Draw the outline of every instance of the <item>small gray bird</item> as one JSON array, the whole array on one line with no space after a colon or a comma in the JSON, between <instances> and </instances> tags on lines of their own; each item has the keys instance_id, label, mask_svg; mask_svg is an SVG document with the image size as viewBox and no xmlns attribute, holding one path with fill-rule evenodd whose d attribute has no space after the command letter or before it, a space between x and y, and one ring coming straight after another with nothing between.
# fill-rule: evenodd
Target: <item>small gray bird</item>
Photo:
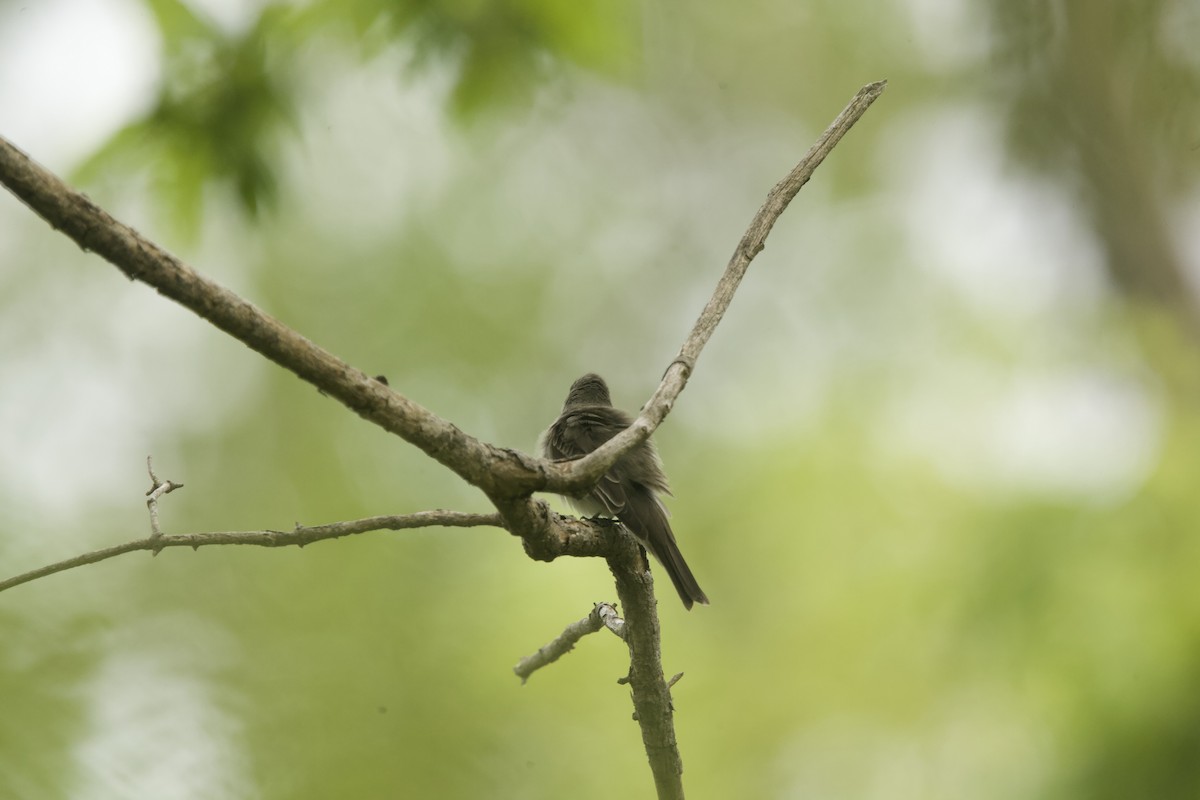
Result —
<instances>
[{"instance_id":1,"label":"small gray bird","mask_svg":"<svg viewBox=\"0 0 1200 800\"><path fill-rule=\"evenodd\" d=\"M699 586L678 548L668 520L668 513L657 493L671 493L653 442L647 440L619 459L597 485L581 495L567 498L583 514L615 516L664 567L687 609L695 603L708 604L709 600ZM559 417L542 436L540 442L543 457L554 460L569 460L585 456L632 424L632 418L612 406L608 386L599 375L589 373L576 380L571 387Z\"/></svg>"}]
</instances>

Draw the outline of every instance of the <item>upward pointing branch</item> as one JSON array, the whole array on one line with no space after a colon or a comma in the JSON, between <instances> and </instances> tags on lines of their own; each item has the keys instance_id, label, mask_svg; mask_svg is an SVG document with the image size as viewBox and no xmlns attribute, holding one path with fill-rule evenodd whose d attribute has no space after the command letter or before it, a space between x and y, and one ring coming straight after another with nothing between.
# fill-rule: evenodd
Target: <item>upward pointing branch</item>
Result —
<instances>
[{"instance_id":1,"label":"upward pointing branch","mask_svg":"<svg viewBox=\"0 0 1200 800\"><path fill-rule=\"evenodd\" d=\"M544 490L562 493L576 492L594 483L626 452L649 437L669 413L676 399L686 385L700 353L725 314L753 258L764 249L766 239L777 220L824 159L881 94L886 87L887 81L879 81L864 86L829 126L790 173L773 187L740 240L713 294L683 344L677 357L668 367L659 385L633 425L585 457L549 472Z\"/></svg>"},{"instance_id":2,"label":"upward pointing branch","mask_svg":"<svg viewBox=\"0 0 1200 800\"><path fill-rule=\"evenodd\" d=\"M723 316L751 260L761 251L773 224L830 151L885 89L886 81L864 85L793 170L773 188L740 241L714 293L658 387L633 425L586 457L566 464L554 464L487 444L331 354L229 290L197 273L169 252L117 220L0 136L0 182L40 216L87 251L98 253L132 279L146 283L271 360L335 398L357 414L414 445L504 506L537 490L572 494L596 482L622 454L654 433L682 391L700 353ZM536 521L526 508L516 519L506 513L511 530L520 533Z\"/></svg>"},{"instance_id":3,"label":"upward pointing branch","mask_svg":"<svg viewBox=\"0 0 1200 800\"><path fill-rule=\"evenodd\" d=\"M529 554L546 559L569 553L607 556L626 615L626 628L631 657L630 683L645 746L660 798L683 798L682 765L675 737L669 690L660 665L658 620L650 581L639 572L640 554L627 536L598 546L581 545L577 530L530 497L535 490L574 494L596 482L622 455L654 433L685 386L698 357L725 312L752 259L760 252L774 223L820 163L884 90L886 81L864 86L792 171L773 188L740 241L714 293L644 410L630 427L581 460L559 465L486 444L332 355L230 291L201 276L178 259L111 216L0 137L0 181L36 213L83 248L97 252L132 279L141 280L339 401L356 413L408 441L489 495L507 529L523 537ZM12 579L11 585L74 566L75 560ZM166 536L126 545L119 552L165 546Z\"/></svg>"}]
</instances>

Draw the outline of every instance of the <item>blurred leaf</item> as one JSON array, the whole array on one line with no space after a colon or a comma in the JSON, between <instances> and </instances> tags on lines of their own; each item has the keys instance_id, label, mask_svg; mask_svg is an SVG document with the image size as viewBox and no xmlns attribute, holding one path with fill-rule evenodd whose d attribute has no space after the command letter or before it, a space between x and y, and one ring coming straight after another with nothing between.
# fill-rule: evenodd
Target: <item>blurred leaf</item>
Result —
<instances>
[{"instance_id":1,"label":"blurred leaf","mask_svg":"<svg viewBox=\"0 0 1200 800\"><path fill-rule=\"evenodd\" d=\"M219 38L219 31L211 21L194 12L188 4L179 0L145 0L153 14L166 49L170 51L184 46L192 40L209 40Z\"/></svg>"},{"instance_id":2,"label":"blurred leaf","mask_svg":"<svg viewBox=\"0 0 1200 800\"><path fill-rule=\"evenodd\" d=\"M304 35L316 35L328 26L346 28L363 55L371 55L387 44L404 44L413 48L413 67L420 68L448 62L457 70L451 94L451 108L464 120L481 111L500 109L515 103L519 108L544 80L571 64L616 77L627 77L636 63L638 35L637 8L627 0L598 1L564 4L547 0L459 0L455 2L430 2L426 0L326 0L309 7L301 16Z\"/></svg>"},{"instance_id":3,"label":"blurred leaf","mask_svg":"<svg viewBox=\"0 0 1200 800\"><path fill-rule=\"evenodd\" d=\"M211 181L229 188L250 217L271 208L277 196L277 155L281 129L294 123L292 88L271 65L280 44L274 38L284 12L271 6L263 10L253 26L242 35L226 35L170 0L156 0L155 7L164 39L165 59L164 80L155 105L147 115L122 128L76 171L76 180L94 180L103 175L141 169L147 171L181 229L194 233L199 227L206 187Z\"/></svg>"},{"instance_id":4,"label":"blurred leaf","mask_svg":"<svg viewBox=\"0 0 1200 800\"><path fill-rule=\"evenodd\" d=\"M982 54L928 58L941 33L986 38L997 31L908 6L832 2L657 6L664 85L614 92L592 81L560 114L523 114L540 87L579 66L620 73L630 62L640 10L627 3L319 1L230 35L168 2L159 5L168 62L153 111L116 134L93 160L120 179L145 169L164 204L196 225L215 187L252 214L281 191L288 214L209 243L200 264L252 275L253 302L357 365L388 374L397 390L489 441L526 448L557 410L567 381L582 369L623 370L622 406L637 405L631 387L652 387L761 196L858 84L888 71L896 92L838 151L780 226L658 440L677 494L670 503L681 545L714 603L687 615L665 594L661 606L667 670L687 670L674 692L689 794L700 797L877 797L1028 797L1185 796L1198 778L1186 755L1195 748L1200 542L1200 379L1194 349L1167 328L1150 376L1129 318L1079 321L1074 276L1026 316L965 304L938 276L987 251L1048 269L1091 258L1087 231L1064 235L1067 254L1034 254L989 233L988 220L943 215L904 184L942 167L940 148L911 150L911 135L942 115L1005 113L980 87ZM376 534L297 550L216 548L110 561L3 595L0 695L5 703L0 796L70 796L82 746L157 734L182 706L165 701L86 725L108 689L88 679L97 659L140 653L170 669L117 681L139 698L165 675L189 677L224 724L198 730L181 751L227 746L244 759L208 763L248 780L242 796L614 797L647 795L649 777L620 676L628 661L619 641L597 636L523 688L508 668L613 590L602 561L581 558L534 565L502 530ZM4 528L31 549L11 571L129 538L146 528L141 463L119 495L62 475L77 466L100 472L123 447L177 453L168 474L189 484L162 512L172 531L271 528L438 506L486 509L484 496L287 373L172 307L139 328L139 313L88 313L73 273L46 294L8 298L11 318L21 308L64 308L44 335L2 336L10 429L56 432L67 441L48 474L42 500L3 495L29 507ZM1039 399L1017 396L1018 426L970 392L996 393L1058 349L1063 362L1118 360L1137 374L1150 422L1110 424L1139 445L1097 451L1138 462L1116 494L1003 480L1037 465L1048 430L1094 413L1103 385L1044 422ZM1011 200L964 167L936 185L940 198L1022 226ZM68 618L95 607L101 629L131 631L96 655L62 648L74 632L42 625L47 615ZM319 88L291 76L313 42L352 51ZM34 264L93 265L65 241L30 238L12 246ZM398 98L390 58L362 68L361 59L387 50L440 79ZM323 158L280 160L274 154L295 108ZM1160 85L1133 68L1104 90L1124 107L1150 101ZM922 219L966 241L952 256L908 240ZM491 129L449 130L446 103L464 119L488 108L515 112ZM138 414L94 441L76 441L108 404ZM1140 64L1138 37L1159 41L1161 26L1138 23L1109 66ZM1033 28L1005 43L1034 59L1051 56L1055 36ZM110 759L117 774L160 775L163 765L135 751ZM150 611L164 615L193 650L138 624ZM986 426L1013 438L998 457L970 433ZM51 503L86 496L68 523L48 522ZM1039 95L1047 110L1077 102L1061 84ZM22 438L7 483L29 471ZM136 797L118 784L96 780L93 793ZM1175 201L1162 217L1187 219L1188 206ZM49 280L63 271L44 268L21 280ZM580 759L601 742L605 759Z\"/></svg>"}]
</instances>

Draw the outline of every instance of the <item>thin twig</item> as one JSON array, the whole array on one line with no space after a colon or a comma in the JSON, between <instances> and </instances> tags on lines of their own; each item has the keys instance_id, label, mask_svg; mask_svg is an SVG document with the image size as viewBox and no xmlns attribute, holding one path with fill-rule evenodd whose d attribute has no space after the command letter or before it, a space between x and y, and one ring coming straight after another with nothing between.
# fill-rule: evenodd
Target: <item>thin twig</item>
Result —
<instances>
[{"instance_id":1,"label":"thin twig","mask_svg":"<svg viewBox=\"0 0 1200 800\"><path fill-rule=\"evenodd\" d=\"M177 489L183 488L184 484L168 480L164 482L159 480L153 469L152 457L147 455L147 468L152 484L150 489L146 493L151 526L151 539L161 538L161 530L159 524L157 502L160 497ZM155 550L153 554L157 556L159 551Z\"/></svg>"},{"instance_id":2,"label":"thin twig","mask_svg":"<svg viewBox=\"0 0 1200 800\"><path fill-rule=\"evenodd\" d=\"M156 551L172 547L190 547L194 549L216 545L251 545L265 547L303 546L315 542L382 530L399 530L426 527L468 527L485 526L504 527L498 514L484 514L460 512L439 509L404 515L380 516L316 526L297 526L291 531L260 530L254 531L214 532L152 536L97 550L52 564L0 581L0 592L43 577L109 559L130 552L142 550Z\"/></svg>"},{"instance_id":3,"label":"thin twig","mask_svg":"<svg viewBox=\"0 0 1200 800\"><path fill-rule=\"evenodd\" d=\"M665 418L690 377L700 353L723 316L751 260L760 252L774 223L823 159L885 89L885 81L864 86L794 169L773 188L740 241L712 297L638 418L629 428L580 460L561 465L486 444L327 352L230 291L201 276L175 257L114 218L0 137L0 182L55 228L64 232L85 250L94 250L132 279L141 280L336 399L356 413L408 441L485 493L500 513L499 518L481 524L500 524L521 537L531 557L548 560L564 554L605 555L614 576L626 619L625 632L631 655L630 679L635 709L660 800L682 798L682 762L676 745L670 696L661 665L659 626L649 570L632 538L618 534L605 537L615 545L601 545L578 529L595 527L561 518L529 495L538 490L575 495L598 481L623 454L647 439ZM267 541L180 541L181 537L167 536L133 542L38 570L0 584L0 590L48 574L134 550L166 546L233 543L279 546L278 531L250 533ZM195 534L215 538L223 534Z\"/></svg>"},{"instance_id":4,"label":"thin twig","mask_svg":"<svg viewBox=\"0 0 1200 800\"><path fill-rule=\"evenodd\" d=\"M604 475L621 456L649 437L667 416L686 384L704 347L726 312L741 281L754 257L764 249L767 236L780 216L830 152L887 87L885 80L863 86L788 175L773 187L740 240L715 290L676 357L667 368L661 382L632 425L584 457L572 462L551 465L543 491L570 494L585 489Z\"/></svg>"},{"instance_id":5,"label":"thin twig","mask_svg":"<svg viewBox=\"0 0 1200 800\"><path fill-rule=\"evenodd\" d=\"M503 516L508 529L523 538L531 557L547 560L563 555L578 555L572 548L581 540L529 495L538 490L572 495L597 482L619 457L646 439L664 419L688 380L699 354L723 315L748 265L788 203L837 142L883 91L884 81L864 86L794 170L774 188L744 234L713 296L635 424L581 460L559 464L487 444L321 348L239 296L203 276L152 241L117 220L9 142L0 137L0 182L35 212L86 250L96 252L132 279L142 281L346 405L357 414L408 441L485 493Z\"/></svg>"},{"instance_id":6,"label":"thin twig","mask_svg":"<svg viewBox=\"0 0 1200 800\"><path fill-rule=\"evenodd\" d=\"M765 239L779 216L829 152L882 92L887 82L878 82L863 87L790 173L772 189L737 246L714 293L674 361L669 365L661 382L633 425L582 459L555 467L547 478L547 486L557 492L586 484L604 474L621 454L647 438L664 419L687 382L699 354L723 316L753 257L763 249ZM631 663L629 678L637 718L660 800L683 799L682 766L673 720L674 709L662 666L660 633L652 577L641 549L627 542L624 552L607 557L625 616Z\"/></svg>"},{"instance_id":7,"label":"thin twig","mask_svg":"<svg viewBox=\"0 0 1200 800\"><path fill-rule=\"evenodd\" d=\"M535 653L520 660L513 670L524 684L535 671L554 662L573 649L576 643L586 635L596 632L606 627L619 637L623 638L624 624L611 603L597 603L586 617L568 625L560 635L542 647Z\"/></svg>"}]
</instances>

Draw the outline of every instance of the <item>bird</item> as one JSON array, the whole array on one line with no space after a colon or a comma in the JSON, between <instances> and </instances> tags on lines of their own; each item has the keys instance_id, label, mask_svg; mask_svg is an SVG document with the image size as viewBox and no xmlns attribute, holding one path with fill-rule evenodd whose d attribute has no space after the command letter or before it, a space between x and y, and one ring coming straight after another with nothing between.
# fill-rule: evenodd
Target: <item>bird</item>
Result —
<instances>
[{"instance_id":1,"label":"bird","mask_svg":"<svg viewBox=\"0 0 1200 800\"><path fill-rule=\"evenodd\" d=\"M577 495L565 496L579 512L595 516L615 517L664 567L685 607L690 610L694 603L710 604L680 552L668 519L669 514L659 494L672 494L655 446L648 438L620 458L595 486ZM543 457L555 461L573 460L585 456L632 424L633 418L612 405L609 389L603 377L589 372L573 382L559 416L541 436L540 447Z\"/></svg>"}]
</instances>

